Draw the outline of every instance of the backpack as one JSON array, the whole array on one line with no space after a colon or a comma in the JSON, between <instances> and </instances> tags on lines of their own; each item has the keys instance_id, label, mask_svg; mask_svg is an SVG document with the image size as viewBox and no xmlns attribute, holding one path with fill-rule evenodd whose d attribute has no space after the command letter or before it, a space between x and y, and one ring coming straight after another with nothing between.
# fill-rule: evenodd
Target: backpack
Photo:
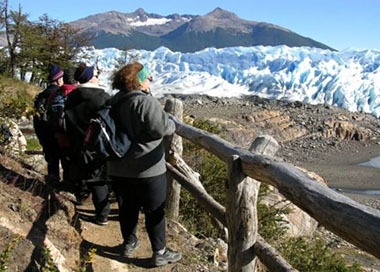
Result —
<instances>
[{"instance_id":1,"label":"backpack","mask_svg":"<svg viewBox=\"0 0 380 272\"><path fill-rule=\"evenodd\" d=\"M52 131L57 132L66 132L66 126L65 107L65 103L67 99L67 95L73 91L77 87L72 84L65 84L58 89L50 94L48 98L47 105L47 114L48 124Z\"/></svg>"},{"instance_id":2,"label":"backpack","mask_svg":"<svg viewBox=\"0 0 380 272\"><path fill-rule=\"evenodd\" d=\"M34 117L40 121L44 122L48 122L48 111L49 106L48 104L50 95L58 90L59 86L51 84L44 90L37 95L34 100L34 108L35 112Z\"/></svg>"},{"instance_id":3,"label":"backpack","mask_svg":"<svg viewBox=\"0 0 380 272\"><path fill-rule=\"evenodd\" d=\"M48 123L50 128L54 131L62 131L60 132L66 131L65 113L64 108L65 110L65 102L67 98L63 91L60 89L55 92L55 93L51 99L50 104L48 104Z\"/></svg>"},{"instance_id":4,"label":"backpack","mask_svg":"<svg viewBox=\"0 0 380 272\"><path fill-rule=\"evenodd\" d=\"M112 160L120 158L126 155L131 145L131 142L127 134L119 129L116 125L112 112L113 107L110 103L106 103L103 107L96 111L93 117L90 121L90 123L85 132L83 142L84 149L87 151L93 152L98 159L107 160ZM130 95L127 95L119 99L114 105L119 104L123 100L132 96L142 94L137 92Z\"/></svg>"},{"instance_id":5,"label":"backpack","mask_svg":"<svg viewBox=\"0 0 380 272\"><path fill-rule=\"evenodd\" d=\"M48 121L47 114L47 103L48 99L41 93L37 95L34 101L35 116L38 117L39 120L46 122Z\"/></svg>"}]
</instances>

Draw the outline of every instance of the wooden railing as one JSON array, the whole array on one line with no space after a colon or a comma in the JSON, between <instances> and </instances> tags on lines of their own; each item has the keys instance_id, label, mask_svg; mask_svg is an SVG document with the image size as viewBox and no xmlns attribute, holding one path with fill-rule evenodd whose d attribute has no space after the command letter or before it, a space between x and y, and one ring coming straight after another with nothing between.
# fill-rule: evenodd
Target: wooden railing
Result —
<instances>
[{"instance_id":1,"label":"wooden railing","mask_svg":"<svg viewBox=\"0 0 380 272\"><path fill-rule=\"evenodd\" d=\"M256 257L271 271L296 271L280 255L275 249L265 242L263 238L258 234L257 225L257 199L260 182L273 186L286 198L311 216L327 229L344 239L380 259L380 211L376 209L360 204L316 181L307 173L296 167L277 158L259 153L266 148L244 150L212 134L185 124L180 121L183 113L182 102L176 99L170 99L166 101L165 110L178 118L173 118L176 125L176 134L169 142L167 158L168 158L167 168L175 180L169 180L168 214L174 217L178 216L178 209L180 184L192 194L195 199L215 218L228 229L228 271L256 271ZM182 143L179 136L187 139L201 146L227 163L229 176L226 193L227 199L225 208L209 195L199 180L197 174L181 159ZM269 147L267 154L272 155Z\"/></svg>"}]
</instances>

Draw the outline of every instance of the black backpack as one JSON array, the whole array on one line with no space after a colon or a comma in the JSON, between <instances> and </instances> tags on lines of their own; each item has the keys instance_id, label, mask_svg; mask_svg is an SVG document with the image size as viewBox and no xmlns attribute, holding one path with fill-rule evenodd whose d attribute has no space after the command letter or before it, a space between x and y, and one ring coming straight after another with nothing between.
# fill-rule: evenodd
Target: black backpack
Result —
<instances>
[{"instance_id":1,"label":"black backpack","mask_svg":"<svg viewBox=\"0 0 380 272\"><path fill-rule=\"evenodd\" d=\"M35 97L34 102L35 117L44 122L48 122L48 103L49 97L51 93L57 91L59 88L59 86L53 84L48 86L45 90L41 92Z\"/></svg>"},{"instance_id":2,"label":"black backpack","mask_svg":"<svg viewBox=\"0 0 380 272\"><path fill-rule=\"evenodd\" d=\"M90 121L89 125L85 132L83 143L85 150L96 152L95 153L98 158L111 159L122 158L127 152L131 144L127 134L122 132L118 131L115 124L115 120L111 117L110 112L112 108L111 106L107 106L97 111L94 116Z\"/></svg>"},{"instance_id":3,"label":"black backpack","mask_svg":"<svg viewBox=\"0 0 380 272\"><path fill-rule=\"evenodd\" d=\"M34 105L35 115L40 120L46 122L48 121L47 112L47 107L48 97L46 97L46 94L41 93L37 95L34 101Z\"/></svg>"},{"instance_id":4,"label":"black backpack","mask_svg":"<svg viewBox=\"0 0 380 272\"><path fill-rule=\"evenodd\" d=\"M59 131L64 132L66 131L65 110L65 102L67 99L67 97L61 89L58 89L54 95L54 97L53 97L50 105L48 105L48 116L47 116L49 127L54 131Z\"/></svg>"},{"instance_id":5,"label":"black backpack","mask_svg":"<svg viewBox=\"0 0 380 272\"><path fill-rule=\"evenodd\" d=\"M131 145L131 141L126 133L122 131L117 127L111 110L122 101L136 95L142 95L139 91L122 97L113 105L108 102L100 109L96 111L93 117L90 121L90 123L85 132L83 144L85 150L94 153L97 159L106 160L112 160L120 158L126 155Z\"/></svg>"}]
</instances>

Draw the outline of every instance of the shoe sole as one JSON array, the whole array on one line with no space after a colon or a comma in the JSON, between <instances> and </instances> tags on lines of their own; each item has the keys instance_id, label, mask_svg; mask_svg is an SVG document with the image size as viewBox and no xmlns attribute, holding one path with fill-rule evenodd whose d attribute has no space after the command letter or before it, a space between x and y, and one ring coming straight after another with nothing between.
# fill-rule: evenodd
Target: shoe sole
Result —
<instances>
[{"instance_id":1,"label":"shoe sole","mask_svg":"<svg viewBox=\"0 0 380 272\"><path fill-rule=\"evenodd\" d=\"M107 219L104 221L98 220L97 217L94 217L92 222L98 225L103 226L108 225L109 221Z\"/></svg>"},{"instance_id":2,"label":"shoe sole","mask_svg":"<svg viewBox=\"0 0 380 272\"><path fill-rule=\"evenodd\" d=\"M108 222L95 222L95 224L102 226L104 226L108 225Z\"/></svg>"}]
</instances>

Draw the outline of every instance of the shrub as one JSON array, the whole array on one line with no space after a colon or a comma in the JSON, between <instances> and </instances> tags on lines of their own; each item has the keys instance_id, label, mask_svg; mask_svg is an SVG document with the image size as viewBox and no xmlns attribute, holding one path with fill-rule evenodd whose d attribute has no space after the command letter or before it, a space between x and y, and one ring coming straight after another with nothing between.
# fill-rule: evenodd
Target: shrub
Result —
<instances>
[{"instance_id":1,"label":"shrub","mask_svg":"<svg viewBox=\"0 0 380 272\"><path fill-rule=\"evenodd\" d=\"M352 272L358 272L363 271L358 263L355 263L351 266L339 255L332 253L331 249L329 249L323 239L318 239L318 237L314 239L308 239L304 237L300 237L298 238L290 238L280 244L280 250L284 257L288 260L293 267L300 271L311 271Z\"/></svg>"},{"instance_id":2,"label":"shrub","mask_svg":"<svg viewBox=\"0 0 380 272\"><path fill-rule=\"evenodd\" d=\"M42 150L42 147L39 142L37 138L27 138L27 143L26 150L31 151Z\"/></svg>"},{"instance_id":3,"label":"shrub","mask_svg":"<svg viewBox=\"0 0 380 272\"><path fill-rule=\"evenodd\" d=\"M225 163L215 156L205 150L200 148L195 144L184 139L184 158L194 170L199 172L202 184L210 195L217 201L223 204L225 201L225 189L227 169ZM197 236L216 237L220 237L224 235L221 230L215 227L215 223L204 209L200 207L198 203L193 198L190 193L185 190L181 190L180 207L181 220L188 229ZM220 134L221 130L220 125L207 120L195 119L192 125L203 130L216 134Z\"/></svg>"},{"instance_id":4,"label":"shrub","mask_svg":"<svg viewBox=\"0 0 380 272\"><path fill-rule=\"evenodd\" d=\"M13 239L13 240L9 242L5 249L0 253L0 272L7 271L8 271L8 266L9 258L13 250L13 249L19 241L21 237L19 236L18 236Z\"/></svg>"},{"instance_id":5,"label":"shrub","mask_svg":"<svg viewBox=\"0 0 380 272\"><path fill-rule=\"evenodd\" d=\"M189 192L185 190L181 190L180 206L181 222L182 220L189 230L197 236L215 237L220 237L224 235L221 230L215 227L215 221L212 220L210 216L193 198ZM226 179L226 172L227 170L224 163L216 157L205 152L201 152L196 154L205 153L200 157L199 155L199 162L201 181L207 191L214 199L220 203L224 203L225 195L224 190Z\"/></svg>"},{"instance_id":6,"label":"shrub","mask_svg":"<svg viewBox=\"0 0 380 272\"><path fill-rule=\"evenodd\" d=\"M42 272L59 272L59 270L54 262L54 261L51 255L51 251L46 247L43 247L42 250L43 257L43 261L44 261L42 266L41 269Z\"/></svg>"},{"instance_id":7,"label":"shrub","mask_svg":"<svg viewBox=\"0 0 380 272\"><path fill-rule=\"evenodd\" d=\"M7 78L3 75L0 75L0 105L2 117L19 118L24 115L25 116L30 116L33 112L33 99L38 90L38 88L23 82Z\"/></svg>"},{"instance_id":8,"label":"shrub","mask_svg":"<svg viewBox=\"0 0 380 272\"><path fill-rule=\"evenodd\" d=\"M264 239L268 242L273 242L280 241L284 236L287 230L287 220L283 217L290 212L289 208L285 205L281 205L282 201L269 206L262 203L262 199L268 194L269 188L266 184L261 184L258 197L257 209L258 211L258 226L259 232Z\"/></svg>"}]
</instances>

